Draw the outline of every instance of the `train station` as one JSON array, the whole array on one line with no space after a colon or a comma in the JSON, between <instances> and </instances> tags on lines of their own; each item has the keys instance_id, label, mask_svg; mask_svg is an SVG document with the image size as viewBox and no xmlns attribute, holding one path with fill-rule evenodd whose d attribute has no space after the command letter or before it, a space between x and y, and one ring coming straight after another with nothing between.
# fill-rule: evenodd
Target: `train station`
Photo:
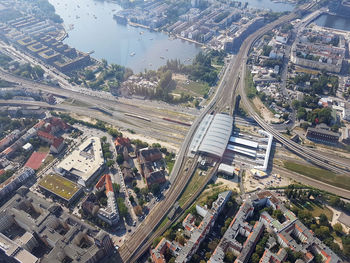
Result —
<instances>
[{"instance_id":1,"label":"train station","mask_svg":"<svg viewBox=\"0 0 350 263\"><path fill-rule=\"evenodd\" d=\"M201 156L200 161L202 166L206 164L212 164L219 161L227 165L240 164L250 166L252 168L267 172L273 138L272 134L259 129L256 136L249 135L234 129L234 120L232 116L223 113L219 113L215 115L206 115L200 125L191 142L188 157L194 157L197 153Z\"/></svg>"}]
</instances>

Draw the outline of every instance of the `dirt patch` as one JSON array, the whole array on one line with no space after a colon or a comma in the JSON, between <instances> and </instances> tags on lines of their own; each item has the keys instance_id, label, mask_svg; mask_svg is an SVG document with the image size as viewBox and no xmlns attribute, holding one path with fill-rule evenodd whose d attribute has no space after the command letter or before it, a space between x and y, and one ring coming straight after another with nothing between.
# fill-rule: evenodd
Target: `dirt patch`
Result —
<instances>
[{"instance_id":1,"label":"dirt patch","mask_svg":"<svg viewBox=\"0 0 350 263\"><path fill-rule=\"evenodd\" d=\"M122 131L124 137L127 137L131 139L138 139L144 142L146 142L150 145L152 145L154 143L159 143L163 146L161 147L166 147L168 150L176 153L179 149L177 145L175 145L154 139L143 135L137 134L133 134L127 131L122 130L124 131Z\"/></svg>"},{"instance_id":2,"label":"dirt patch","mask_svg":"<svg viewBox=\"0 0 350 263\"><path fill-rule=\"evenodd\" d=\"M187 76L180 74L174 74L172 75L174 80L185 81L189 80L188 79Z\"/></svg>"},{"instance_id":3,"label":"dirt patch","mask_svg":"<svg viewBox=\"0 0 350 263\"><path fill-rule=\"evenodd\" d=\"M263 118L264 119L269 123L275 123L280 122L280 119L276 118L272 112L263 104L259 98L255 97L253 100L253 102L255 106L258 110Z\"/></svg>"},{"instance_id":4,"label":"dirt patch","mask_svg":"<svg viewBox=\"0 0 350 263\"><path fill-rule=\"evenodd\" d=\"M80 115L73 113L70 114L70 115L72 118L86 122L93 123L91 124L96 124L97 121L96 120L89 117Z\"/></svg>"}]
</instances>

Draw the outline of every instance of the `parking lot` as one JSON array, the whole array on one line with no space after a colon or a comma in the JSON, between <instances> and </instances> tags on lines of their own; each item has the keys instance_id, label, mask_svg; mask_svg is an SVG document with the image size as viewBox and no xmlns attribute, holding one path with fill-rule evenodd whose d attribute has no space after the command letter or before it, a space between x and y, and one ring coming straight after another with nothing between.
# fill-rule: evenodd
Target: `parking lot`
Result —
<instances>
[{"instance_id":1,"label":"parking lot","mask_svg":"<svg viewBox=\"0 0 350 263\"><path fill-rule=\"evenodd\" d=\"M252 176L252 174L247 170L244 177L244 187L246 192L250 192L255 190L258 189L263 189L271 187L277 187L286 186L290 184L291 182L288 178L279 176L275 174L270 175L265 177L265 178L258 179Z\"/></svg>"}]
</instances>

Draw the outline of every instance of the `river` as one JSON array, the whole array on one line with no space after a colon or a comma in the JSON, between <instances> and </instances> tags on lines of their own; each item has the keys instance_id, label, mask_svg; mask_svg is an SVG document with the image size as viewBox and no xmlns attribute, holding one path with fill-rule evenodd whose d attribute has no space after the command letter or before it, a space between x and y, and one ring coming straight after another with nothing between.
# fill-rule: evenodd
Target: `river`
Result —
<instances>
[{"instance_id":1,"label":"river","mask_svg":"<svg viewBox=\"0 0 350 263\"><path fill-rule=\"evenodd\" d=\"M314 23L320 26L337 29L341 30L350 31L350 17L346 17L333 15L327 14L323 14L314 21Z\"/></svg>"},{"instance_id":2,"label":"river","mask_svg":"<svg viewBox=\"0 0 350 263\"><path fill-rule=\"evenodd\" d=\"M73 47L85 52L94 51L93 57L99 59L105 58L110 63L114 63L131 68L135 72L140 72L146 69L156 69L165 64L167 59L180 59L183 63L188 64L201 50L200 46L189 42L178 39L169 39L168 35L158 32L150 31L145 29L117 24L112 14L122 9L116 3L91 0L49 0L50 3L54 5L57 14L61 16L64 21L64 25L69 35L64 42ZM249 7L268 8L274 11L288 11L293 9L292 5L284 3L274 3L270 0L244 0L241 2L249 2Z\"/></svg>"}]
</instances>

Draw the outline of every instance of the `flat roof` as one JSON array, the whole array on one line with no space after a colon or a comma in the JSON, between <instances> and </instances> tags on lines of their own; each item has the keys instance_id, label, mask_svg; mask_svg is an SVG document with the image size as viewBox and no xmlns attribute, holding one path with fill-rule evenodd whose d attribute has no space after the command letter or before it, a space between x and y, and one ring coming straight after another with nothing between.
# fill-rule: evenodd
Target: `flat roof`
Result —
<instances>
[{"instance_id":1,"label":"flat roof","mask_svg":"<svg viewBox=\"0 0 350 263\"><path fill-rule=\"evenodd\" d=\"M104 160L100 138L96 137L91 137L85 141L72 152L57 166L58 170L66 171L76 176L81 178L84 182L88 181L90 177L94 175L97 170L104 164Z\"/></svg>"},{"instance_id":2,"label":"flat roof","mask_svg":"<svg viewBox=\"0 0 350 263\"><path fill-rule=\"evenodd\" d=\"M242 138L231 136L229 141L232 143L234 143L246 146L253 148L258 148L258 143L253 141L247 140Z\"/></svg>"},{"instance_id":3,"label":"flat roof","mask_svg":"<svg viewBox=\"0 0 350 263\"><path fill-rule=\"evenodd\" d=\"M75 183L59 175L50 174L41 179L39 183L39 186L52 193L68 201L80 190L80 187Z\"/></svg>"},{"instance_id":4,"label":"flat roof","mask_svg":"<svg viewBox=\"0 0 350 263\"><path fill-rule=\"evenodd\" d=\"M216 156L220 158L222 157L226 148L233 129L233 117L229 115L223 114L216 114L213 119L207 131L199 148L199 151L210 154Z\"/></svg>"},{"instance_id":5,"label":"flat roof","mask_svg":"<svg viewBox=\"0 0 350 263\"><path fill-rule=\"evenodd\" d=\"M256 158L256 151L254 150L249 149L234 145L229 145L228 144L227 149L237 153L243 154L251 157Z\"/></svg>"},{"instance_id":6,"label":"flat roof","mask_svg":"<svg viewBox=\"0 0 350 263\"><path fill-rule=\"evenodd\" d=\"M221 172L226 174L233 175L235 174L235 167L233 166L221 163L218 168L218 172Z\"/></svg>"}]
</instances>

